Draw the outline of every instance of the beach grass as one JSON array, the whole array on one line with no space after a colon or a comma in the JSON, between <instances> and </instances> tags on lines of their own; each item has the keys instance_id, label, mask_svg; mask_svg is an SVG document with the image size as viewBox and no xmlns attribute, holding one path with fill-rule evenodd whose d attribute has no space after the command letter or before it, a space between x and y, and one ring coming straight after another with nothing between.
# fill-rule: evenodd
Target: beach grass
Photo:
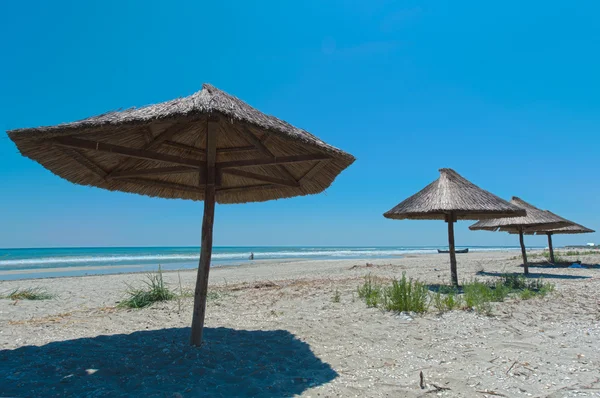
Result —
<instances>
[{"instance_id":1,"label":"beach grass","mask_svg":"<svg viewBox=\"0 0 600 398\"><path fill-rule=\"evenodd\" d=\"M436 286L435 293L429 293L427 285L415 280L407 279L404 273L400 280L393 280L391 285L383 285L380 280L369 274L358 288L358 296L370 307L377 307L385 311L425 313L432 306L440 313L446 312L458 309L475 311L480 314L491 316L493 308L492 303L502 302L511 297L526 300L536 297L543 297L554 290L554 284L546 282L542 279L528 279L522 275L506 274L494 280L482 282L476 279L463 283L461 288L446 285Z\"/></svg>"},{"instance_id":2,"label":"beach grass","mask_svg":"<svg viewBox=\"0 0 600 398\"><path fill-rule=\"evenodd\" d=\"M333 303L340 303L341 299L341 294L337 288L336 289L333 295L332 300Z\"/></svg>"},{"instance_id":3,"label":"beach grass","mask_svg":"<svg viewBox=\"0 0 600 398\"><path fill-rule=\"evenodd\" d=\"M574 260L566 257L576 257L578 261L580 256L593 255L600 254L600 250L589 250L585 251L571 250L554 250L555 263L568 263ZM550 261L550 253L548 250L544 250L540 252L527 252L527 256L529 259L536 258L544 258L545 260ZM515 256L510 258L513 260L520 260L522 256Z\"/></svg>"},{"instance_id":4,"label":"beach grass","mask_svg":"<svg viewBox=\"0 0 600 398\"><path fill-rule=\"evenodd\" d=\"M384 286L381 282L370 274L366 276L362 285L358 287L358 297L364 300L368 307L377 307L385 311L400 312L411 312L422 313L427 311L428 307L428 298L427 287L423 283L411 279L407 279L404 272L401 280L393 279L390 285Z\"/></svg>"},{"instance_id":5,"label":"beach grass","mask_svg":"<svg viewBox=\"0 0 600 398\"><path fill-rule=\"evenodd\" d=\"M391 286L386 286L383 290L383 295L382 306L386 311L401 312L410 312L423 313L427 311L428 307L428 290L426 285L418 281L414 281L411 279L407 279L404 272L400 280L393 279Z\"/></svg>"},{"instance_id":6,"label":"beach grass","mask_svg":"<svg viewBox=\"0 0 600 398\"><path fill-rule=\"evenodd\" d=\"M18 288L14 290L1 298L7 298L13 300L46 300L51 299L57 296L47 291L46 288L38 287L33 287L31 288Z\"/></svg>"},{"instance_id":7,"label":"beach grass","mask_svg":"<svg viewBox=\"0 0 600 398\"><path fill-rule=\"evenodd\" d=\"M140 288L136 288L128 284L128 289L126 293L126 298L117 305L120 307L137 309L146 307L156 302L172 300L176 298L176 294L169 289L164 282L161 267L159 266L157 273L151 273L146 275L146 280L144 280L144 286Z\"/></svg>"},{"instance_id":8,"label":"beach grass","mask_svg":"<svg viewBox=\"0 0 600 398\"><path fill-rule=\"evenodd\" d=\"M449 289L439 289L432 295L431 300L434 307L441 313L451 311L455 309L459 309L464 306L463 299L456 288L452 287ZM443 287L448 287L446 286L440 286Z\"/></svg>"},{"instance_id":9,"label":"beach grass","mask_svg":"<svg viewBox=\"0 0 600 398\"><path fill-rule=\"evenodd\" d=\"M382 296L382 288L381 283L377 280L369 273L365 278L364 283L360 286L359 286L357 291L358 297L364 300L368 307L376 307L380 304Z\"/></svg>"}]
</instances>

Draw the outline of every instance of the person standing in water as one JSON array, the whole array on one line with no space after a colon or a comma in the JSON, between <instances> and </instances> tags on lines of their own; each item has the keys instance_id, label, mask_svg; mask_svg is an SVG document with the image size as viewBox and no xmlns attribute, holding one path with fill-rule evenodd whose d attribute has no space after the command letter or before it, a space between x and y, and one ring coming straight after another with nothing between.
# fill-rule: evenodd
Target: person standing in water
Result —
<instances>
[{"instance_id":1,"label":"person standing in water","mask_svg":"<svg viewBox=\"0 0 600 398\"><path fill-rule=\"evenodd\" d=\"M249 260L254 260L254 254L252 251L249 257Z\"/></svg>"}]
</instances>

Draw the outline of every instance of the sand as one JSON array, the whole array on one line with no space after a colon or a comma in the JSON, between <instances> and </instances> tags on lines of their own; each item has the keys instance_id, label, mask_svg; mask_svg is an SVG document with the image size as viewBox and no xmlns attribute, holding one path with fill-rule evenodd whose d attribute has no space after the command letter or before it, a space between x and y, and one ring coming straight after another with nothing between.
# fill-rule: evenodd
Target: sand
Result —
<instances>
[{"instance_id":1,"label":"sand","mask_svg":"<svg viewBox=\"0 0 600 398\"><path fill-rule=\"evenodd\" d=\"M387 277L409 276L434 285L449 280L449 261L446 255L417 255L399 259L368 261L374 265L365 267L366 260L274 262L211 269L210 283L212 292L208 305L204 346L198 349L187 346L191 316L192 298L161 303L139 311L114 308L127 290L126 284L139 285L144 277L140 273L0 282L0 293L20 287L45 287L59 297L42 301L0 300L0 396L154 396L159 397L202 396L409 397L428 396L471 397L547 397L600 396L600 269L580 269L532 267L531 272L556 284L556 291L547 297L523 301L515 299L495 304L492 317L459 310L439 315L432 309L426 315L385 313L367 306L356 297L356 290L365 274ZM495 273L521 271L516 252L492 252L458 255L460 280L492 278ZM171 288L179 289L179 274L184 289L192 289L195 279L194 271L165 272L165 278ZM600 264L600 255L582 257L583 263ZM419 372L424 374L425 389L419 387ZM337 289L341 301L332 300Z\"/></svg>"}]
</instances>

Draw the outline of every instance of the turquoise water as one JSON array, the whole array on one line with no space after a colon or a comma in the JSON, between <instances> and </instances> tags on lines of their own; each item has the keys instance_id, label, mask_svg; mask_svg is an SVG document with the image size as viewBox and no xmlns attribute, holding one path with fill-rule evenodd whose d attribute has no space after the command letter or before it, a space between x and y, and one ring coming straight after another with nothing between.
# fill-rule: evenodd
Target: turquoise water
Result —
<instances>
[{"instance_id":1,"label":"turquoise water","mask_svg":"<svg viewBox=\"0 0 600 398\"><path fill-rule=\"evenodd\" d=\"M108 248L40 248L18 249L0 249L0 279L16 279L26 277L58 276L143 271L154 269L160 264L165 269L177 269L196 268L199 257L199 247L112 247ZM408 247L396 247L217 247L213 249L212 266L227 265L237 265L248 262L250 253L254 253L254 261L275 260L320 259L370 259L399 257L411 253L437 253L438 246ZM473 251L486 251L516 249L512 247L469 247ZM58 267L61 271L57 272Z\"/></svg>"}]
</instances>

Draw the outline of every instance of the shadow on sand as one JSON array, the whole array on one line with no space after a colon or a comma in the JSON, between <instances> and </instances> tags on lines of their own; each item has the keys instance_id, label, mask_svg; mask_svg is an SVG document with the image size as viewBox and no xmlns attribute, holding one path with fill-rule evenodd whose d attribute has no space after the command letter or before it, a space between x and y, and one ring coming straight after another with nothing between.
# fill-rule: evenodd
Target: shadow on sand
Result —
<instances>
[{"instance_id":1,"label":"shadow on sand","mask_svg":"<svg viewBox=\"0 0 600 398\"><path fill-rule=\"evenodd\" d=\"M589 276L577 275L566 275L546 273L529 273L527 276L522 273L517 273L495 272L491 272L479 271L476 275L486 276L501 277L507 275L511 275L524 276L528 278L532 278L535 279L539 278L548 279L589 279Z\"/></svg>"},{"instance_id":2,"label":"shadow on sand","mask_svg":"<svg viewBox=\"0 0 600 398\"><path fill-rule=\"evenodd\" d=\"M555 269L563 269L568 268L573 265L574 262L580 265L585 269L600 269L600 265L596 264L582 264L578 261L573 261L571 262L556 263L544 262L533 262L528 264L528 268Z\"/></svg>"},{"instance_id":3,"label":"shadow on sand","mask_svg":"<svg viewBox=\"0 0 600 398\"><path fill-rule=\"evenodd\" d=\"M251 331L222 328L205 328L205 344L199 349L188 347L189 328L165 329L53 342L42 346L27 346L11 350L0 350L0 396L145 396L165 397L182 396L288 397L301 393L308 388L326 383L336 378L337 374L331 367L315 356L308 345L285 330L263 331Z\"/></svg>"}]
</instances>

